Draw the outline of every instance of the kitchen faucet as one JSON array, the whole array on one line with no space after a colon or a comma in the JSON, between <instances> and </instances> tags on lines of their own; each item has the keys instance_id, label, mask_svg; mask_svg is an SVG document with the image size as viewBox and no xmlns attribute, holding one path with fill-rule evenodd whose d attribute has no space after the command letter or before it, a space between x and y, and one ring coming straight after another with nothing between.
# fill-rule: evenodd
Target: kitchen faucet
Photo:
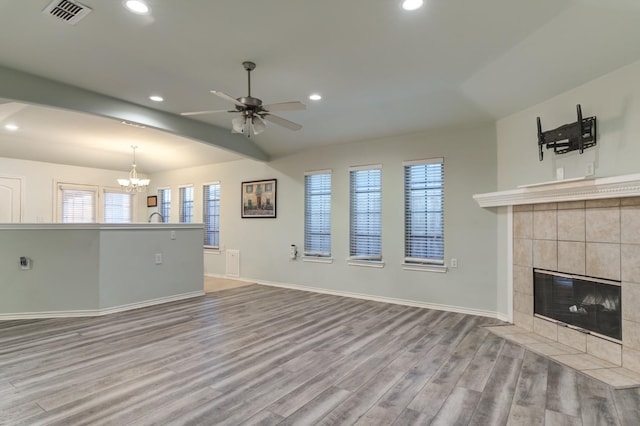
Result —
<instances>
[{"instance_id":1,"label":"kitchen faucet","mask_svg":"<svg viewBox=\"0 0 640 426\"><path fill-rule=\"evenodd\" d=\"M151 213L148 219L148 222L151 223L151 219L152 219L154 215L158 215L160 218L160 222L164 222L164 218L163 215L158 212L154 212L152 213Z\"/></svg>"}]
</instances>

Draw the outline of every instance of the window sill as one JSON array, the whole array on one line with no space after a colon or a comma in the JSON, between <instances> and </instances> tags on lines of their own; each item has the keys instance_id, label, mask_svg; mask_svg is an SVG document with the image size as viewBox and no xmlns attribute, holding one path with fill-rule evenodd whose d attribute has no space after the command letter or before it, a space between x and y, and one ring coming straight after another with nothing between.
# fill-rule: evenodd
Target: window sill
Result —
<instances>
[{"instance_id":1,"label":"window sill","mask_svg":"<svg viewBox=\"0 0 640 426\"><path fill-rule=\"evenodd\" d=\"M369 267L374 268L383 268L385 265L384 261L377 261L361 260L347 259L347 264L353 266Z\"/></svg>"},{"instance_id":2,"label":"window sill","mask_svg":"<svg viewBox=\"0 0 640 426\"><path fill-rule=\"evenodd\" d=\"M445 265L440 265L418 264L414 263L402 263L402 268L405 270L419 271L426 272L445 273L449 270Z\"/></svg>"},{"instance_id":3,"label":"window sill","mask_svg":"<svg viewBox=\"0 0 640 426\"><path fill-rule=\"evenodd\" d=\"M205 254L221 255L221 251L220 248L216 247L206 246L204 246L204 250Z\"/></svg>"},{"instance_id":4,"label":"window sill","mask_svg":"<svg viewBox=\"0 0 640 426\"><path fill-rule=\"evenodd\" d=\"M303 256L302 259L303 262L320 263L330 264L334 262L332 257L323 257L307 256Z\"/></svg>"}]
</instances>

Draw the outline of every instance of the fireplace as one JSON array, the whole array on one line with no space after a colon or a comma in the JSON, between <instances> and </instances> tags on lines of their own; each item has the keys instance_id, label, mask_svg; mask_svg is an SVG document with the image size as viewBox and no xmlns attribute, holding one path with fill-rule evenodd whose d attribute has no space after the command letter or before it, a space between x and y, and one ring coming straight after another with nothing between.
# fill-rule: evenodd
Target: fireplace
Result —
<instances>
[{"instance_id":1,"label":"fireplace","mask_svg":"<svg viewBox=\"0 0 640 426\"><path fill-rule=\"evenodd\" d=\"M519 327L556 342L630 370L640 373L640 261L640 173L633 175L559 182L529 186L510 190L473 196L481 207L512 206L504 218L512 238L507 250L510 257L512 287L508 287L512 304L512 322ZM598 332L580 332L586 328L583 324L568 326L569 318L588 317L588 304L597 312L609 315L612 299L603 304L579 294L570 304L556 310L564 311L562 320L550 320L549 308L538 304L538 309L546 309L547 316L534 312L534 269L545 271L561 271L579 279L586 277L606 278L607 283L620 288L621 327L611 323L607 326L617 338ZM575 310L577 315L567 315L565 309Z\"/></svg>"},{"instance_id":2,"label":"fireplace","mask_svg":"<svg viewBox=\"0 0 640 426\"><path fill-rule=\"evenodd\" d=\"M562 323L605 336L620 341L622 340L621 319L621 291L620 282L599 279L550 271L534 269L534 313L539 316L556 320Z\"/></svg>"}]
</instances>

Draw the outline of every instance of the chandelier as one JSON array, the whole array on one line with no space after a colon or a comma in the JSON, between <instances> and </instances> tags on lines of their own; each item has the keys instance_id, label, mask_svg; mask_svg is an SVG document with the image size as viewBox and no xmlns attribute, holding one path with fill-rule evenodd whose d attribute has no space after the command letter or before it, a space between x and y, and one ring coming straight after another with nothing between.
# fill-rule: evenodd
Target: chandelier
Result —
<instances>
[{"instance_id":1,"label":"chandelier","mask_svg":"<svg viewBox=\"0 0 640 426\"><path fill-rule=\"evenodd\" d=\"M137 191L138 192L142 192L144 188L150 184L150 179L142 179L138 178L136 167L135 150L139 147L131 145L131 147L133 150L133 162L131 172L130 170L128 179L117 179L118 184L127 192Z\"/></svg>"}]
</instances>

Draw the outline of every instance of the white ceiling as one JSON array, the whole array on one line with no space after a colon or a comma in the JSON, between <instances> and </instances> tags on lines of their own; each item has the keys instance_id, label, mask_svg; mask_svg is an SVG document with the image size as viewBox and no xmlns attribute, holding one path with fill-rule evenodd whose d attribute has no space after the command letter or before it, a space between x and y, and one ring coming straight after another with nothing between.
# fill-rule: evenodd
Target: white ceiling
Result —
<instances>
[{"instance_id":1,"label":"white ceiling","mask_svg":"<svg viewBox=\"0 0 640 426\"><path fill-rule=\"evenodd\" d=\"M400 9L400 0L222 0L148 1L153 15L139 16L127 12L120 1L82 0L94 10L74 27L40 13L50 0L0 1L0 65L55 80L170 113L225 108L229 105L208 92L217 89L235 97L246 96L246 74L240 63L250 59L258 64L252 76L252 94L267 103L300 100L309 105L306 111L283 112L279 115L305 126L297 133L269 124L267 130L253 140L272 158L316 146L424 130L429 128L486 122L513 113L613 70L640 59L640 2L633 0L425 0L425 7L411 14ZM151 129L129 128L115 121L45 108L8 103L0 106L0 125L10 120L20 121L21 131L10 134L0 127L0 156L13 157L126 170L130 164L130 144L140 145L139 169L148 172L235 159L238 155ZM205 122L230 129L230 116L223 114L196 117ZM149 94L160 94L166 99L161 105L148 100ZM318 91L325 97L319 102L308 101L308 94Z\"/></svg>"}]
</instances>

